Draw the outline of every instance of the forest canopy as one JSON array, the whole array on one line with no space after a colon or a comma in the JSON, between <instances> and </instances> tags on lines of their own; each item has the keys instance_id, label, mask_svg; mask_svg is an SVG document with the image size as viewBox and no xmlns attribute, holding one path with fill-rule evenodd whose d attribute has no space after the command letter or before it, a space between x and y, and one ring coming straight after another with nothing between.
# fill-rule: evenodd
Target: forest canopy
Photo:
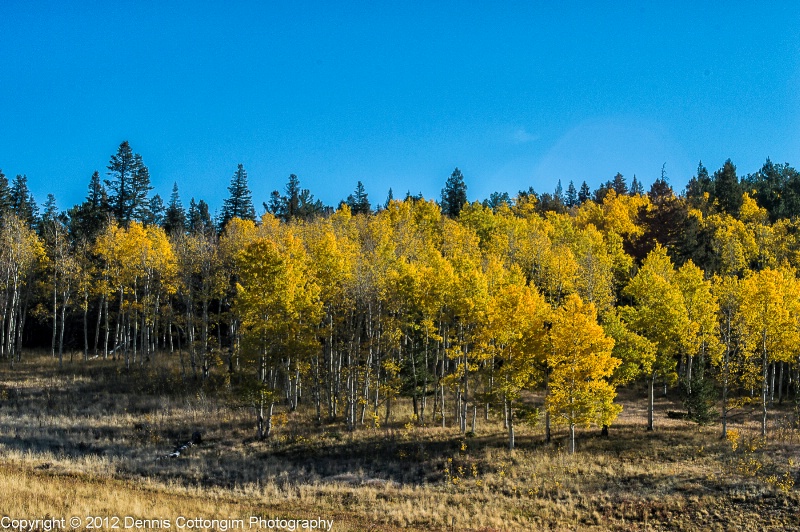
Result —
<instances>
[{"instance_id":1,"label":"forest canopy","mask_svg":"<svg viewBox=\"0 0 800 532\"><path fill-rule=\"evenodd\" d=\"M646 190L635 176L629 185L620 173L592 192L586 183L557 184L554 193L496 192L481 202L467 200L467 180L457 167L447 179L439 201L408 194L402 199L370 200L362 182L335 208L324 205L292 173L283 192L273 191L258 218L243 164L233 170L222 212L213 217L205 200L192 198L186 209L175 184L167 204L151 191L149 169L125 141L110 158L105 179L93 172L85 201L61 212L51 194L39 209L22 174L10 181L0 171L0 326L0 357L13 367L28 347L48 346L61 365L66 352L117 360L125 368L152 363L158 357L181 356L181 378L215 385L254 410L259 438L270 437L276 404L294 411L302 402L312 406L317 420L341 420L348 429L389 422L395 401L409 399L419 425L456 425L466 434L478 411L502 410L512 449L516 414L529 392L540 392L548 437L551 422L569 426L573 446L576 426L609 427L623 406L616 403L616 386L641 381L649 388L648 429L654 429L653 398L656 383L681 388L689 417L703 424L716 416L720 398L724 433L729 410L746 391L759 390L765 434L768 409L775 397L798 396L800 332L799 250L800 174L789 165L766 162L759 171L741 178L730 160L712 174L703 165L679 194L661 177Z\"/></svg>"}]
</instances>

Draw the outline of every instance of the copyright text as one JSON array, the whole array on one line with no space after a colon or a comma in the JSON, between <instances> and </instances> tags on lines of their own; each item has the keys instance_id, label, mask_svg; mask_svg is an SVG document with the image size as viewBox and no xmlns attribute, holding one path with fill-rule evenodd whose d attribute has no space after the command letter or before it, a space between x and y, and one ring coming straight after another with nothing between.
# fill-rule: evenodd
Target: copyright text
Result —
<instances>
[{"instance_id":1,"label":"copyright text","mask_svg":"<svg viewBox=\"0 0 800 532\"><path fill-rule=\"evenodd\" d=\"M321 518L307 519L277 518L254 516L241 519L227 519L180 516L174 519L144 518L129 516L77 516L58 518L42 518L30 519L2 516L0 520L0 529L6 530L25 531L40 530L46 532L57 530L116 530L139 529L157 530L162 529L193 530L204 530L213 529L223 532L230 530L283 530L291 532L298 531L323 531L330 532L333 528L333 520Z\"/></svg>"}]
</instances>

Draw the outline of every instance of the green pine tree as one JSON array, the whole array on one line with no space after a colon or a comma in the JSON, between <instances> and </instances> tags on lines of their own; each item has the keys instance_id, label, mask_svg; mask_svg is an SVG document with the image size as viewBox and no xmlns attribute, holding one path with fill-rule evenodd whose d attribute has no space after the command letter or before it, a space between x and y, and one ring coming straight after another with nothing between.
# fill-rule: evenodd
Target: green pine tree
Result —
<instances>
[{"instance_id":1,"label":"green pine tree","mask_svg":"<svg viewBox=\"0 0 800 532\"><path fill-rule=\"evenodd\" d=\"M165 231L169 234L183 233L186 229L186 213L179 196L177 183L174 183L169 203L166 210L163 227Z\"/></svg>"},{"instance_id":2,"label":"green pine tree","mask_svg":"<svg viewBox=\"0 0 800 532\"><path fill-rule=\"evenodd\" d=\"M463 207L467 202L467 187L464 181L463 175L459 169L455 168L451 175L446 182L445 186L442 190L441 210L443 214L454 218L458 217Z\"/></svg>"},{"instance_id":3,"label":"green pine tree","mask_svg":"<svg viewBox=\"0 0 800 532\"><path fill-rule=\"evenodd\" d=\"M143 221L148 215L149 205L147 198L148 193L151 189L149 171L142 161L141 155L133 153L128 141L123 141L120 145L116 154L111 156L108 168L111 179L104 181L109 192L109 202L112 213L122 226L127 226L131 220Z\"/></svg>"},{"instance_id":4,"label":"green pine tree","mask_svg":"<svg viewBox=\"0 0 800 532\"><path fill-rule=\"evenodd\" d=\"M246 220L255 220L256 216L252 200L252 195L249 189L247 179L247 174L242 164L239 164L237 170L231 178L231 182L228 188L229 196L224 202L221 219L221 229L233 218L238 218Z\"/></svg>"}]
</instances>

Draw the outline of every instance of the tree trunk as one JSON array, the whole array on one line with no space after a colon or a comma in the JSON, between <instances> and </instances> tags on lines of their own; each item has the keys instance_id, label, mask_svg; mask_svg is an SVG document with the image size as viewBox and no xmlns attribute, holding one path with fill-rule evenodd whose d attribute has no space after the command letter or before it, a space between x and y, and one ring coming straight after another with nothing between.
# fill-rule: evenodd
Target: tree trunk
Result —
<instances>
[{"instance_id":1,"label":"tree trunk","mask_svg":"<svg viewBox=\"0 0 800 532\"><path fill-rule=\"evenodd\" d=\"M574 423L570 423L570 441L569 454L574 454L575 452L575 425Z\"/></svg>"},{"instance_id":2,"label":"tree trunk","mask_svg":"<svg viewBox=\"0 0 800 532\"><path fill-rule=\"evenodd\" d=\"M654 389L656 376L654 372L650 379L648 391L648 418L647 431L654 431Z\"/></svg>"},{"instance_id":3,"label":"tree trunk","mask_svg":"<svg viewBox=\"0 0 800 532\"><path fill-rule=\"evenodd\" d=\"M730 319L729 317L727 326L728 330L728 336L726 340L726 346L723 364L722 411L722 437L723 439L727 438L727 423L728 405L727 401L728 397L729 373L730 339Z\"/></svg>"},{"instance_id":4,"label":"tree trunk","mask_svg":"<svg viewBox=\"0 0 800 532\"><path fill-rule=\"evenodd\" d=\"M511 400L508 400L507 403L508 432L509 442L509 450L513 450L515 447L515 436L513 418L513 405Z\"/></svg>"},{"instance_id":5,"label":"tree trunk","mask_svg":"<svg viewBox=\"0 0 800 532\"><path fill-rule=\"evenodd\" d=\"M58 348L59 362L59 368L63 368L63 345L65 322L65 317L66 309L68 302L65 296L63 303L61 307L61 314L59 334Z\"/></svg>"},{"instance_id":6,"label":"tree trunk","mask_svg":"<svg viewBox=\"0 0 800 532\"><path fill-rule=\"evenodd\" d=\"M58 322L57 318L58 312L57 291L58 287L58 277L56 273L54 273L53 282L53 310L52 327L53 329L51 343L51 354L52 358L55 358L55 351L57 334L58 326Z\"/></svg>"},{"instance_id":7,"label":"tree trunk","mask_svg":"<svg viewBox=\"0 0 800 532\"><path fill-rule=\"evenodd\" d=\"M442 428L446 428L445 401L445 393L444 384L440 385L441 392L440 397L441 395L441 410L442 424Z\"/></svg>"},{"instance_id":8,"label":"tree trunk","mask_svg":"<svg viewBox=\"0 0 800 532\"><path fill-rule=\"evenodd\" d=\"M89 347L88 326L88 293L84 293L83 316L84 343L84 361L88 360Z\"/></svg>"},{"instance_id":9,"label":"tree trunk","mask_svg":"<svg viewBox=\"0 0 800 532\"><path fill-rule=\"evenodd\" d=\"M545 434L545 442L550 444L551 440L551 422L549 410L547 407L547 404L549 392L549 368L546 368L545 371Z\"/></svg>"},{"instance_id":10,"label":"tree trunk","mask_svg":"<svg viewBox=\"0 0 800 532\"><path fill-rule=\"evenodd\" d=\"M776 372L776 362L772 362L770 365L769 376L770 374L769 385L769 407L773 407L774 403L775 388Z\"/></svg>"},{"instance_id":11,"label":"tree trunk","mask_svg":"<svg viewBox=\"0 0 800 532\"><path fill-rule=\"evenodd\" d=\"M476 426L477 410L477 406L473 404L473 411L472 420L471 431L473 435L476 433Z\"/></svg>"},{"instance_id":12,"label":"tree trunk","mask_svg":"<svg viewBox=\"0 0 800 532\"><path fill-rule=\"evenodd\" d=\"M762 335L762 415L762 431L761 429L762 436L766 437L767 427L767 415L768 381L768 359L766 345L766 331Z\"/></svg>"}]
</instances>

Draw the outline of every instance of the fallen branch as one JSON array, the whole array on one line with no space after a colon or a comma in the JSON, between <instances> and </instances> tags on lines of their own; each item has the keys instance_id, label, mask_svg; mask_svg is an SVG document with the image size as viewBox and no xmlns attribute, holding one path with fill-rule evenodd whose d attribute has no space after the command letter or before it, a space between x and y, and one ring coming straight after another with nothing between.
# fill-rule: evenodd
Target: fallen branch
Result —
<instances>
[{"instance_id":1,"label":"fallen branch","mask_svg":"<svg viewBox=\"0 0 800 532\"><path fill-rule=\"evenodd\" d=\"M191 440L179 445L170 453L161 456L156 459L156 461L167 459L180 457L181 453L185 452L191 447L195 445L199 445L202 441L202 436L199 431L195 431L192 435Z\"/></svg>"}]
</instances>

